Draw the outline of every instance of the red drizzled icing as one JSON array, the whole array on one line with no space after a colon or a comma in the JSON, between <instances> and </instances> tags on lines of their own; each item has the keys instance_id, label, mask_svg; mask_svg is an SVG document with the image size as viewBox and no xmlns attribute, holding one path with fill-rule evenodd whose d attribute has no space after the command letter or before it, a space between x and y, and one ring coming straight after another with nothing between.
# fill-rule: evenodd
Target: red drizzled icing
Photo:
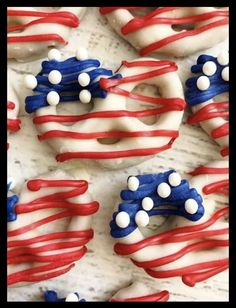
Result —
<instances>
[{"instance_id":1,"label":"red drizzled icing","mask_svg":"<svg viewBox=\"0 0 236 308\"><path fill-rule=\"evenodd\" d=\"M197 124L211 119L228 117L229 113L228 107L228 103L229 102L226 101L222 102L216 102L210 103L207 105L198 110L195 114L189 117L187 121L188 124ZM229 123L227 122L223 124L216 128L211 131L211 137L215 139L230 135L229 134ZM221 155L223 156L227 156L228 154L228 147L221 150Z\"/></svg>"},{"instance_id":2,"label":"red drizzled icing","mask_svg":"<svg viewBox=\"0 0 236 308\"><path fill-rule=\"evenodd\" d=\"M22 31L34 25L49 23L67 26L68 27L77 27L79 24L79 20L77 16L70 12L47 12L15 10L8 10L6 14L10 17L35 17L35 19L25 24L10 26L7 27L8 34L15 31ZM27 42L35 42L52 41L56 41L60 43L66 44L64 38L57 34L52 33L50 34L45 34L14 36L8 37L8 43Z\"/></svg>"},{"instance_id":3,"label":"red drizzled icing","mask_svg":"<svg viewBox=\"0 0 236 308\"><path fill-rule=\"evenodd\" d=\"M161 291L161 292L149 295L137 297L124 299L119 299L113 298L109 301L112 302L164 302L168 301L169 297L169 292L165 290L163 291Z\"/></svg>"},{"instance_id":4,"label":"red drizzled icing","mask_svg":"<svg viewBox=\"0 0 236 308\"><path fill-rule=\"evenodd\" d=\"M161 245L167 243L186 242L185 246L177 252L164 257L158 258L154 260L139 262L131 259L133 263L142 268L150 275L156 278L166 278L178 276L181 276L185 283L190 286L194 286L196 282L204 281L206 279L224 270L228 267L228 258L215 260L193 264L185 267L181 267L170 270L153 270L153 268L168 264L180 259L191 251L199 251L203 249L208 249L216 247L224 247L228 246L228 240L224 240L214 239L215 236L228 234L228 228L215 229L211 230L206 230L210 227L215 225L219 219L227 215L229 210L228 207L226 207L217 211L205 222L190 226L180 227L155 235L148 237L141 241L134 244L125 244L119 243L115 244L114 249L117 254L124 256L132 254L146 247ZM196 240L199 239L198 243L195 241L191 244L187 244L188 240Z\"/></svg>"},{"instance_id":5,"label":"red drizzled icing","mask_svg":"<svg viewBox=\"0 0 236 308\"><path fill-rule=\"evenodd\" d=\"M99 204L95 201L88 203L74 203L67 200L83 194L88 190L88 182L80 180L50 180L34 179L27 182L27 188L31 191L37 191L44 188L54 187L59 188L71 188L71 190L64 191L60 191L37 198L30 202L26 203L16 204L15 211L18 215L51 208L56 210L60 209L63 211L60 212L16 229L8 231L8 264L17 265L23 263L43 263L43 265L37 265L31 268L8 275L8 286L20 282L35 282L55 277L67 272L74 266L74 262L79 260L86 253L87 249L85 245L93 238L93 229L74 231L69 231L55 232L23 239L18 239L10 240L10 238L27 233L28 232L34 230L43 225L66 217L83 216L92 215L98 210ZM33 244L43 244L36 246L32 247ZM66 248L66 252L59 252ZM51 254L44 254L51 251ZM78 246L80 248L75 250Z\"/></svg>"},{"instance_id":6,"label":"red drizzled icing","mask_svg":"<svg viewBox=\"0 0 236 308\"><path fill-rule=\"evenodd\" d=\"M7 121L7 129L12 132L17 132L20 128L21 121L20 120L16 118L12 119L8 118ZM10 101L8 101L7 104L7 109L12 110L16 109L15 108L15 103Z\"/></svg>"},{"instance_id":7,"label":"red drizzled icing","mask_svg":"<svg viewBox=\"0 0 236 308\"><path fill-rule=\"evenodd\" d=\"M183 31L179 33L171 35L165 38L151 44L141 49L139 52L142 56L146 55L160 49L165 46L171 43L189 36L194 36L214 28L222 26L228 24L228 11L219 10L191 16L187 17L177 18L172 18L161 16L162 17L157 16L166 12L170 12L175 10L179 10L184 9L181 7L168 7L164 8L157 8L152 12L144 16L131 19L128 23L121 28L121 32L124 36L134 32L142 29L149 26L156 25L160 25L164 24L169 25L185 24L188 23L195 24L204 21L209 21L207 25L200 26L192 30ZM112 8L101 8L99 12L103 15L108 14L114 11L124 7L114 7ZM211 19L214 19L218 17L223 17L217 21L211 22Z\"/></svg>"}]
</instances>

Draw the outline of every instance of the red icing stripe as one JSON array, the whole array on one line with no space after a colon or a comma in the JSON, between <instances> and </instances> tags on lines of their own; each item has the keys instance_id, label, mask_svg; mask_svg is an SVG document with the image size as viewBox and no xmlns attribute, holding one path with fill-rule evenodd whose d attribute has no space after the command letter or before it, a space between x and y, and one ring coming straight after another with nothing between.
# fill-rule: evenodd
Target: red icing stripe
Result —
<instances>
[{"instance_id":1,"label":"red icing stripe","mask_svg":"<svg viewBox=\"0 0 236 308\"><path fill-rule=\"evenodd\" d=\"M16 118L17 119L7 119L7 129L11 131L12 132L17 132L20 128L21 120Z\"/></svg>"},{"instance_id":2,"label":"red icing stripe","mask_svg":"<svg viewBox=\"0 0 236 308\"><path fill-rule=\"evenodd\" d=\"M221 152L220 152L223 157L230 155L229 154L229 147L227 147L223 149L222 148Z\"/></svg>"},{"instance_id":3,"label":"red icing stripe","mask_svg":"<svg viewBox=\"0 0 236 308\"><path fill-rule=\"evenodd\" d=\"M10 101L8 101L7 104L7 109L14 110L15 108L15 103Z\"/></svg>"},{"instance_id":4,"label":"red icing stripe","mask_svg":"<svg viewBox=\"0 0 236 308\"><path fill-rule=\"evenodd\" d=\"M228 135L229 133L229 123L227 122L215 129L211 132L211 136L215 139L223 137Z\"/></svg>"},{"instance_id":5,"label":"red icing stripe","mask_svg":"<svg viewBox=\"0 0 236 308\"><path fill-rule=\"evenodd\" d=\"M7 42L9 43L13 43L22 42L20 43L29 42L35 42L52 41L56 41L60 43L66 44L66 42L60 35L54 34L41 34L37 35L19 36L12 37L8 37Z\"/></svg>"},{"instance_id":6,"label":"red icing stripe","mask_svg":"<svg viewBox=\"0 0 236 308\"><path fill-rule=\"evenodd\" d=\"M169 297L169 292L165 290L163 291L161 291L161 292L149 295L137 297L132 298L120 299L113 298L109 301L112 302L164 302L168 301Z\"/></svg>"}]
</instances>

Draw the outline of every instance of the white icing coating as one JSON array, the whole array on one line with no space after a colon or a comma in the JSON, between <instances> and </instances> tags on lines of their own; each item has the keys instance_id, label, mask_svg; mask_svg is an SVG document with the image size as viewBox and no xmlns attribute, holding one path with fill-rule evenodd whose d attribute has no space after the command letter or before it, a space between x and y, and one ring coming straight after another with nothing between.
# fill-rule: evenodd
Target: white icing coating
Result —
<instances>
[{"instance_id":1,"label":"white icing coating","mask_svg":"<svg viewBox=\"0 0 236 308\"><path fill-rule=\"evenodd\" d=\"M202 70L205 75L210 76L214 75L217 69L217 68L216 64L212 61L206 61L208 62L204 63Z\"/></svg>"},{"instance_id":2,"label":"white icing coating","mask_svg":"<svg viewBox=\"0 0 236 308\"><path fill-rule=\"evenodd\" d=\"M197 212L198 208L198 204L196 200L192 199L189 199L185 201L185 208L186 212L188 212L190 214L195 214Z\"/></svg>"},{"instance_id":3,"label":"white icing coating","mask_svg":"<svg viewBox=\"0 0 236 308\"><path fill-rule=\"evenodd\" d=\"M133 176L132 176L128 178L128 182L127 183L128 189L132 191L136 191L138 189L139 185L139 181L137 177Z\"/></svg>"},{"instance_id":4,"label":"white icing coating","mask_svg":"<svg viewBox=\"0 0 236 308\"><path fill-rule=\"evenodd\" d=\"M54 48L52 48L48 53L48 58L50 61L53 60L59 61L61 58L61 53L58 49Z\"/></svg>"},{"instance_id":5,"label":"white icing coating","mask_svg":"<svg viewBox=\"0 0 236 308\"><path fill-rule=\"evenodd\" d=\"M81 73L78 77L78 80L79 84L83 87L87 87L85 86L89 85L90 81L90 77L89 74L85 73Z\"/></svg>"},{"instance_id":6,"label":"white icing coating","mask_svg":"<svg viewBox=\"0 0 236 308\"><path fill-rule=\"evenodd\" d=\"M149 216L145 211L141 210L140 210L136 213L135 218L135 220L136 224L140 227L146 227L149 223Z\"/></svg>"},{"instance_id":7,"label":"white icing coating","mask_svg":"<svg viewBox=\"0 0 236 308\"><path fill-rule=\"evenodd\" d=\"M80 101L85 104L90 103L92 97L90 92L86 89L84 89L80 91L79 96Z\"/></svg>"},{"instance_id":8,"label":"white icing coating","mask_svg":"<svg viewBox=\"0 0 236 308\"><path fill-rule=\"evenodd\" d=\"M55 91L50 91L47 95L47 100L48 104L52 106L56 106L59 102L60 101L60 97L58 93Z\"/></svg>"},{"instance_id":9,"label":"white icing coating","mask_svg":"<svg viewBox=\"0 0 236 308\"><path fill-rule=\"evenodd\" d=\"M36 88L37 86L37 80L35 76L33 75L26 75L24 79L24 83L25 85L28 89L32 89L32 90Z\"/></svg>"},{"instance_id":10,"label":"white icing coating","mask_svg":"<svg viewBox=\"0 0 236 308\"><path fill-rule=\"evenodd\" d=\"M171 186L175 187L181 184L181 175L179 173L175 172L173 173L171 173L168 178L168 181Z\"/></svg>"},{"instance_id":11,"label":"white icing coating","mask_svg":"<svg viewBox=\"0 0 236 308\"><path fill-rule=\"evenodd\" d=\"M229 67L228 66L224 68L221 73L222 79L226 81L229 81Z\"/></svg>"},{"instance_id":12,"label":"white icing coating","mask_svg":"<svg viewBox=\"0 0 236 308\"><path fill-rule=\"evenodd\" d=\"M128 213L123 211L121 213L120 211L117 215L115 221L116 219L116 224L121 228L125 228L129 225L130 221L130 218Z\"/></svg>"},{"instance_id":13,"label":"white icing coating","mask_svg":"<svg viewBox=\"0 0 236 308\"><path fill-rule=\"evenodd\" d=\"M197 84L196 84L198 89L202 91L203 91L207 90L210 86L210 81L208 77L206 76L200 76L197 80Z\"/></svg>"},{"instance_id":14,"label":"white icing coating","mask_svg":"<svg viewBox=\"0 0 236 308\"><path fill-rule=\"evenodd\" d=\"M147 211L151 210L154 206L154 204L153 200L149 197L145 197L142 201L142 208Z\"/></svg>"},{"instance_id":15,"label":"white icing coating","mask_svg":"<svg viewBox=\"0 0 236 308\"><path fill-rule=\"evenodd\" d=\"M229 55L228 51L223 51L217 56L217 60L220 65L228 65L229 63Z\"/></svg>"},{"instance_id":16,"label":"white icing coating","mask_svg":"<svg viewBox=\"0 0 236 308\"><path fill-rule=\"evenodd\" d=\"M50 83L55 85L60 83L62 79L62 77L61 73L57 70L52 70L48 75L48 79Z\"/></svg>"},{"instance_id":17,"label":"white icing coating","mask_svg":"<svg viewBox=\"0 0 236 308\"><path fill-rule=\"evenodd\" d=\"M79 49L78 47L76 54L76 58L79 60L87 60L88 58L88 53L86 49L82 47L80 47Z\"/></svg>"},{"instance_id":18,"label":"white icing coating","mask_svg":"<svg viewBox=\"0 0 236 308\"><path fill-rule=\"evenodd\" d=\"M65 299L65 302L79 302L79 300L78 296L74 293L70 293L70 295L69 293Z\"/></svg>"},{"instance_id":19,"label":"white icing coating","mask_svg":"<svg viewBox=\"0 0 236 308\"><path fill-rule=\"evenodd\" d=\"M171 193L171 189L169 185L167 183L163 182L164 183L160 183L157 188L157 194L162 198L167 198Z\"/></svg>"}]
</instances>

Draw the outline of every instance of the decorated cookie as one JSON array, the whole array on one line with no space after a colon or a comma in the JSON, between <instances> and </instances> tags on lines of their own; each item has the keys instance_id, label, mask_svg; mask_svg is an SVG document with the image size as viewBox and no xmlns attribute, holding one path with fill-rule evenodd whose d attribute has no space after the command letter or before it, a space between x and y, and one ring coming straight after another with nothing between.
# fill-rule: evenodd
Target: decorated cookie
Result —
<instances>
[{"instance_id":1,"label":"decorated cookie","mask_svg":"<svg viewBox=\"0 0 236 308\"><path fill-rule=\"evenodd\" d=\"M191 286L223 271L228 268L228 224L224 218L228 215L228 206L215 211L215 204L204 195L216 192L226 193L226 188L228 184L228 161L218 161L211 164L198 168L193 172L194 176L189 181L184 179L174 170L156 174L147 174L128 177L128 189L121 191L122 202L114 214L110 224L112 237L116 239L114 249L117 254L129 257L135 265L142 268L151 276L159 279L163 278L180 277L186 285ZM151 233L149 226L158 215L169 216L166 221Z\"/></svg>"},{"instance_id":2,"label":"decorated cookie","mask_svg":"<svg viewBox=\"0 0 236 308\"><path fill-rule=\"evenodd\" d=\"M111 302L164 302L168 301L169 297L169 292L165 290L163 291L158 291L146 286L143 282L135 281L129 286L120 290L113 295L110 301Z\"/></svg>"},{"instance_id":3,"label":"decorated cookie","mask_svg":"<svg viewBox=\"0 0 236 308\"><path fill-rule=\"evenodd\" d=\"M20 61L26 61L33 58L43 57L48 50L53 47L58 47L66 45L72 28L75 28L79 26L79 22L83 15L86 9L85 7L59 7L55 8L45 7L8 7L7 13L8 19L7 36L8 58L14 58Z\"/></svg>"},{"instance_id":4,"label":"decorated cookie","mask_svg":"<svg viewBox=\"0 0 236 308\"><path fill-rule=\"evenodd\" d=\"M24 185L19 196L13 194L9 191L7 200L8 238L8 249L7 253L8 271L8 286L19 286L28 283L38 282L59 276L69 271L75 266L75 262L84 256L87 250L86 245L93 237L93 231L91 227L92 219L92 215L97 212L99 206L98 202L93 201L88 191L88 182L76 179L67 172L61 170L57 170L52 172L27 181ZM8 189L11 190L11 183L8 183Z\"/></svg>"},{"instance_id":5,"label":"decorated cookie","mask_svg":"<svg viewBox=\"0 0 236 308\"><path fill-rule=\"evenodd\" d=\"M87 301L83 298L80 298L80 296L77 292L68 294L65 298L58 298L57 292L53 290L49 290L44 293L44 298L46 302L85 302Z\"/></svg>"},{"instance_id":6,"label":"decorated cookie","mask_svg":"<svg viewBox=\"0 0 236 308\"><path fill-rule=\"evenodd\" d=\"M221 154L223 156L227 156L229 152L229 134L228 111L229 72L229 55L227 51L221 53L216 57L209 55L201 55L197 60L197 64L192 66L191 70L196 76L189 78L186 82L187 89L186 94L186 99L190 107L192 107L193 115L188 118L188 124L195 124L200 123L201 127L222 147Z\"/></svg>"},{"instance_id":7,"label":"decorated cookie","mask_svg":"<svg viewBox=\"0 0 236 308\"><path fill-rule=\"evenodd\" d=\"M137 164L153 156L162 151L169 149L174 141L178 136L178 131L182 118L185 105L182 86L177 73L177 65L173 62L165 60L158 60L151 58L141 58L130 61L123 61L120 67L114 75L111 70L100 67L100 62L95 59L89 59L85 54L85 50L79 50L76 56L60 62L49 54L49 61L42 62L42 70L36 77L27 75L26 86L34 90L35 94L26 98L26 111L30 113L35 112L34 122L40 133L39 138L40 142L46 140L57 152L56 160L60 162L79 159L85 159L92 160L101 165L108 168L121 168ZM160 92L159 97L136 93L135 89L142 84L145 90L147 86L154 85L155 90ZM74 114L71 113L74 106Z\"/></svg>"},{"instance_id":8,"label":"decorated cookie","mask_svg":"<svg viewBox=\"0 0 236 308\"><path fill-rule=\"evenodd\" d=\"M145 15L140 15L140 10L149 9L142 7L101 7L100 13L106 16L109 23L115 31L137 49L141 56L147 55L154 52L158 52L168 54L175 56L186 56L200 50L209 48L222 41L228 36L228 8L224 7L217 8L215 7L159 7L150 11ZM138 15L136 18L133 14Z\"/></svg>"}]
</instances>

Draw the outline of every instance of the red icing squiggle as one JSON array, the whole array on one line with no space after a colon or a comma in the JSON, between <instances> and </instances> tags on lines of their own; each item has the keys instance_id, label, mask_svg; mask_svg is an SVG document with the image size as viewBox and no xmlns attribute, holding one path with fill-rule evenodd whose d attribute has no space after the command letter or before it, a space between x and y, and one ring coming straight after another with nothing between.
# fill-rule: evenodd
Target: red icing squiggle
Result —
<instances>
[{"instance_id":1,"label":"red icing squiggle","mask_svg":"<svg viewBox=\"0 0 236 308\"><path fill-rule=\"evenodd\" d=\"M12 119L8 118L7 121L7 129L12 132L15 132L19 130L20 128L21 121L20 120L16 118ZM12 110L16 109L15 108L15 103L10 101L8 101L7 104L7 109Z\"/></svg>"},{"instance_id":2,"label":"red icing squiggle","mask_svg":"<svg viewBox=\"0 0 236 308\"><path fill-rule=\"evenodd\" d=\"M123 256L132 254L146 247L161 245L168 243L186 242L187 245L175 253L154 260L139 262L131 259L133 263L142 268L150 275L156 278L166 278L170 277L181 276L185 283L190 286L194 286L196 282L204 281L206 279L224 270L228 267L228 258L224 259L219 259L206 262L196 263L191 265L170 270L155 270L151 269L168 264L180 259L190 252L205 249L213 249L216 247L224 247L228 246L228 240L222 239L214 239L215 236L220 235L228 235L228 228L225 228L209 230L208 228L217 224L217 220L227 215L229 210L228 206L215 212L210 219L202 223L190 226L180 227L155 235L149 237L135 244L125 244L119 243L115 244L114 249L116 253ZM187 244L188 240L195 240L193 243ZM198 238L199 242L195 242Z\"/></svg>"},{"instance_id":3,"label":"red icing squiggle","mask_svg":"<svg viewBox=\"0 0 236 308\"><path fill-rule=\"evenodd\" d=\"M8 286L20 282L34 282L58 276L68 271L74 266L73 262L78 261L86 253L87 249L85 245L90 241L93 236L93 229L77 231L70 231L54 232L32 237L20 239L18 238L10 240L11 237L28 234L26 232L33 231L43 225L66 217L85 216L94 214L98 209L99 205L96 201L88 203L74 203L66 200L84 194L88 188L88 184L86 181L70 180L49 180L36 179L28 181L27 186L30 191L37 191L44 188L54 187L58 188L58 192L50 194L37 198L30 202L26 203L17 204L14 210L17 215L23 214L45 209L62 209L57 213L19 228L8 231L8 253L7 258L8 264L14 265L30 263L43 263L43 265L37 265L31 268L8 275ZM64 191L60 191L59 187L64 188L71 188L71 190ZM66 248L66 252L59 252ZM75 250L78 246L80 248ZM53 252L50 254L47 252Z\"/></svg>"},{"instance_id":4,"label":"red icing squiggle","mask_svg":"<svg viewBox=\"0 0 236 308\"><path fill-rule=\"evenodd\" d=\"M190 124L197 124L211 119L228 117L229 113L228 107L228 103L229 102L226 101L222 102L216 102L210 103L200 109L193 115L188 118L187 123ZM230 135L229 134L229 123L227 122L212 130L211 133L212 138L216 139L219 138ZM228 154L228 147L221 150L221 155L223 156L227 156Z\"/></svg>"},{"instance_id":5,"label":"red icing squiggle","mask_svg":"<svg viewBox=\"0 0 236 308\"><path fill-rule=\"evenodd\" d=\"M37 25L47 23L62 25L69 27L77 27L79 24L79 20L77 16L70 12L44 12L34 11L12 10L8 10L7 13L8 17L35 17L35 19L25 24L11 26L7 27L8 34L17 31L22 31L34 25ZM57 34L52 33L50 34L45 34L14 36L8 37L8 43L27 42L55 41L66 44L64 38Z\"/></svg>"},{"instance_id":6,"label":"red icing squiggle","mask_svg":"<svg viewBox=\"0 0 236 308\"><path fill-rule=\"evenodd\" d=\"M124 299L119 299L113 298L109 301L112 302L164 302L168 301L169 297L169 292L165 290L163 291L161 291L161 292L149 295L137 297Z\"/></svg>"},{"instance_id":7,"label":"red icing squiggle","mask_svg":"<svg viewBox=\"0 0 236 308\"><path fill-rule=\"evenodd\" d=\"M187 17L173 18L167 18L163 16L159 17L160 14L177 10L184 9L181 7L167 7L163 8L157 8L152 12L144 16L131 19L128 23L121 28L122 35L129 35L129 34L142 29L149 26L156 25L160 25L164 24L169 25L185 24L187 23L196 24L203 21L209 21L209 23L202 26L197 27L193 30L183 31L179 33L171 35L165 38L151 44L143 48L139 51L142 56L149 54L156 51L169 44L185 37L194 36L214 28L222 26L228 24L229 21L228 18L229 13L227 11L219 10L191 16ZM115 7L111 8L101 8L99 12L103 15L107 14L124 7ZM211 19L215 20L214 19L218 17L222 17L220 20L211 22Z\"/></svg>"}]
</instances>

